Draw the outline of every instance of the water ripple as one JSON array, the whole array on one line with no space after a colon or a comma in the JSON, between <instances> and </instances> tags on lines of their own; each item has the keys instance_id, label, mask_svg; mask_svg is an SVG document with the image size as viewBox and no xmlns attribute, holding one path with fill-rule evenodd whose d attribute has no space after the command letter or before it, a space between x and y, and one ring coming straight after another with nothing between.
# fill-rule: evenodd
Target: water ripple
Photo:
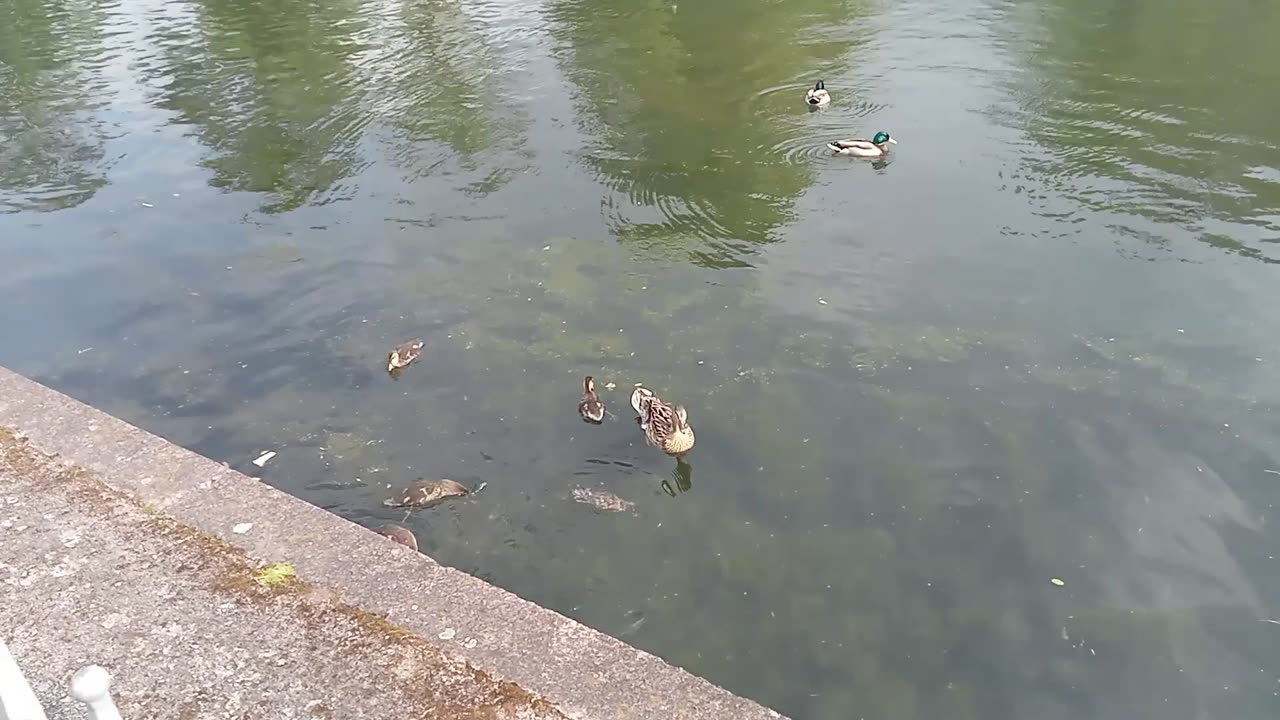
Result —
<instances>
[{"instance_id":1,"label":"water ripple","mask_svg":"<svg viewBox=\"0 0 1280 720\"><path fill-rule=\"evenodd\" d=\"M1259 95L1240 83L1207 82L1205 74L1162 74L1158 68L1181 59L1170 54L1168 43L1145 44L1118 55L1112 48L1090 57L1069 40L1076 33L1095 33L1106 27L1115 31L1115 18L1095 7L1089 11L1073 10L1055 18L1054 34L1027 26L1040 20L1023 17L1000 32L1017 68L1004 87L1011 101L1006 111L993 114L1004 124L1024 130L1034 143L1020 146L1023 165L1033 169L1039 189L1026 195L1038 202L1049 196L1065 198L1114 217L1108 224L1124 237L1169 248L1169 237L1189 236L1208 246L1271 262L1267 245L1280 236L1280 191L1250 169L1261 163L1280 165L1280 155L1271 136L1250 117L1261 101L1280 111L1272 95ZM1189 32L1219 45L1214 66L1251 65L1242 50L1222 44L1220 36L1200 36L1194 12L1172 24L1170 32ZM1149 13L1148 6L1133 6L1126 13ZM1159 232L1141 226L1154 221L1163 227Z\"/></svg>"}]
</instances>

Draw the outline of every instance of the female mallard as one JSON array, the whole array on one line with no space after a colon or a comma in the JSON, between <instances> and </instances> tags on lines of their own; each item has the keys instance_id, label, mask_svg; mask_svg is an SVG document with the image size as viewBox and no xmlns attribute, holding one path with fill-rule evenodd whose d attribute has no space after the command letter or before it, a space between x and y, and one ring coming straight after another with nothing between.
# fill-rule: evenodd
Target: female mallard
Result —
<instances>
[{"instance_id":1,"label":"female mallard","mask_svg":"<svg viewBox=\"0 0 1280 720\"><path fill-rule=\"evenodd\" d=\"M806 103L811 106L816 107L824 106L829 103L831 99L829 93L825 88L824 81L818 80L814 88L807 91L806 98Z\"/></svg>"},{"instance_id":2,"label":"female mallard","mask_svg":"<svg viewBox=\"0 0 1280 720\"><path fill-rule=\"evenodd\" d=\"M584 391L582 400L578 406L578 410L584 421L598 424L602 423L605 415L605 406L596 393L593 377L588 375L584 380Z\"/></svg>"},{"instance_id":3,"label":"female mallard","mask_svg":"<svg viewBox=\"0 0 1280 720\"><path fill-rule=\"evenodd\" d=\"M694 446L695 440L694 432L689 425L685 408L679 405L674 406L660 400L654 393L643 387L637 387L632 394L631 403L637 413L648 444L661 449L669 455L679 456L687 452Z\"/></svg>"},{"instance_id":4,"label":"female mallard","mask_svg":"<svg viewBox=\"0 0 1280 720\"><path fill-rule=\"evenodd\" d=\"M833 141L826 146L836 154L863 157L877 157L889 154L888 144L898 144L887 132L879 131L871 140L859 139L849 139Z\"/></svg>"},{"instance_id":5,"label":"female mallard","mask_svg":"<svg viewBox=\"0 0 1280 720\"><path fill-rule=\"evenodd\" d=\"M402 369L419 358L424 346L424 342L418 338L398 345L390 352L388 359L388 372L393 372Z\"/></svg>"}]
</instances>

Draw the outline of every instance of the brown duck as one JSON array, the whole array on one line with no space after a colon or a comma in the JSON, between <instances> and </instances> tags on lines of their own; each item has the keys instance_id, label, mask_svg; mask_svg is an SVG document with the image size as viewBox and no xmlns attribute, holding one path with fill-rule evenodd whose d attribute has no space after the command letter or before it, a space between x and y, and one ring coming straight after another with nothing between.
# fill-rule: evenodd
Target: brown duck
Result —
<instances>
[{"instance_id":1,"label":"brown duck","mask_svg":"<svg viewBox=\"0 0 1280 720\"><path fill-rule=\"evenodd\" d=\"M595 390L594 377L587 375L584 380L584 392L582 400L578 406L578 410L584 421L596 424L602 423L605 415L605 405L599 398Z\"/></svg>"},{"instance_id":2,"label":"brown duck","mask_svg":"<svg viewBox=\"0 0 1280 720\"><path fill-rule=\"evenodd\" d=\"M450 479L439 479L435 480L420 480L410 484L394 497L383 501L385 507L400 507L421 508L430 507L452 497L466 496L472 492L467 486Z\"/></svg>"},{"instance_id":3,"label":"brown duck","mask_svg":"<svg viewBox=\"0 0 1280 720\"><path fill-rule=\"evenodd\" d=\"M591 506L598 510L609 512L622 512L630 510L634 507L635 503L623 499L609 491L598 488L586 488L578 486L571 491L572 497L575 501Z\"/></svg>"},{"instance_id":4,"label":"brown duck","mask_svg":"<svg viewBox=\"0 0 1280 720\"><path fill-rule=\"evenodd\" d=\"M388 360L388 372L393 372L407 366L419 358L424 347L425 343L420 339L416 339L399 344L390 352Z\"/></svg>"},{"instance_id":5,"label":"brown duck","mask_svg":"<svg viewBox=\"0 0 1280 720\"><path fill-rule=\"evenodd\" d=\"M689 423L686 409L680 405L673 405L663 401L651 391L643 387L636 387L632 394L631 403L637 414L641 427L645 434L647 444L662 449L667 455L680 456L692 449L695 443L695 435Z\"/></svg>"},{"instance_id":6,"label":"brown duck","mask_svg":"<svg viewBox=\"0 0 1280 720\"><path fill-rule=\"evenodd\" d=\"M399 525L389 523L379 528L377 532L386 537L415 551L418 551L418 543L416 537L413 532Z\"/></svg>"}]
</instances>

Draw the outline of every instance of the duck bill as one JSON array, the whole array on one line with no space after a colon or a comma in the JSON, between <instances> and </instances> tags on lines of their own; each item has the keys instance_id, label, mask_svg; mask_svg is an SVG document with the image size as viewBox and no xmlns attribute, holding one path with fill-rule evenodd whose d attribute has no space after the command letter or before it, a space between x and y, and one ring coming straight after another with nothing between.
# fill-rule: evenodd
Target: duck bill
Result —
<instances>
[{"instance_id":1,"label":"duck bill","mask_svg":"<svg viewBox=\"0 0 1280 720\"><path fill-rule=\"evenodd\" d=\"M888 140L889 143L893 144L897 144L897 141L891 137Z\"/></svg>"}]
</instances>

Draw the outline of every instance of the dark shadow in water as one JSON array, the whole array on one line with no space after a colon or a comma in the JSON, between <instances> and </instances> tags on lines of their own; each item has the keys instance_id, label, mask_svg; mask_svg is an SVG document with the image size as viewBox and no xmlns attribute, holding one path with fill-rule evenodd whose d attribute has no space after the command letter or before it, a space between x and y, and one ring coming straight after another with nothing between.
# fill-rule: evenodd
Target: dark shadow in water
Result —
<instances>
[{"instance_id":1,"label":"dark shadow in water","mask_svg":"<svg viewBox=\"0 0 1280 720\"><path fill-rule=\"evenodd\" d=\"M663 492L672 497L676 497L677 493L682 494L691 490L693 467L684 457L678 457L669 479L664 479L661 484Z\"/></svg>"}]
</instances>

